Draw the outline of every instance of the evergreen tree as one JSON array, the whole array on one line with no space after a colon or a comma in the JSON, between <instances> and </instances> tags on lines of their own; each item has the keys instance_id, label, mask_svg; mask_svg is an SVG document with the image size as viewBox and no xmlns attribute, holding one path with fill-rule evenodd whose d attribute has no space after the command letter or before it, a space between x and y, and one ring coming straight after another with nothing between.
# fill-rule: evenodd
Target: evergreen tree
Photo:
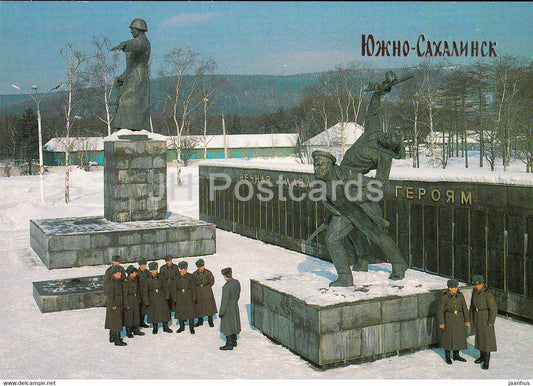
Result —
<instances>
[{"instance_id":1,"label":"evergreen tree","mask_svg":"<svg viewBox=\"0 0 533 386\"><path fill-rule=\"evenodd\" d=\"M32 160L38 157L38 130L37 117L32 109L26 109L24 113L19 118L16 127L15 139L16 153L18 158L28 163L28 174L32 174L31 166Z\"/></svg>"}]
</instances>

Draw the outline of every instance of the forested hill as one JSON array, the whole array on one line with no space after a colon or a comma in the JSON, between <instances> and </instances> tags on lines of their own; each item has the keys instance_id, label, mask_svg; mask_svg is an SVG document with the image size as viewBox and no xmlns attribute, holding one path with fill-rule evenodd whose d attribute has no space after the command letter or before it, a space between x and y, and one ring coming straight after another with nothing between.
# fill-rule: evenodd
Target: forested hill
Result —
<instances>
[{"instance_id":1,"label":"forested hill","mask_svg":"<svg viewBox=\"0 0 533 386\"><path fill-rule=\"evenodd\" d=\"M221 85L215 96L217 102L212 108L213 112L223 112L227 114L255 114L272 113L281 107L288 109L298 104L301 92L306 87L316 82L322 73L303 74L282 76L258 75L216 75L215 78ZM0 114L7 114L20 115L26 108L34 108L35 104L32 99L25 95L18 94L14 95L0 95ZM165 77L152 80L151 90L152 105L160 107L164 105L166 98L164 87L171 81ZM58 99L65 98L66 94L63 90L49 94L41 104L41 109L44 111L51 106L58 106Z\"/></svg>"}]
</instances>

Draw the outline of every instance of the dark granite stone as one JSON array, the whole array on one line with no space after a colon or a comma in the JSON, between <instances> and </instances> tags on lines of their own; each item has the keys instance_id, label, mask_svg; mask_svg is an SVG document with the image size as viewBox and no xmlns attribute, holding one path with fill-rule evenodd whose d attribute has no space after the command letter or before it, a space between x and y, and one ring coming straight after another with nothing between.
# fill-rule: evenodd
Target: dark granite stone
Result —
<instances>
[{"instance_id":1,"label":"dark granite stone","mask_svg":"<svg viewBox=\"0 0 533 386\"><path fill-rule=\"evenodd\" d=\"M105 296L103 290L103 275L97 276L55 280L37 282L33 282L33 295L39 308L42 313L62 311L95 307L103 307L105 304Z\"/></svg>"}]
</instances>

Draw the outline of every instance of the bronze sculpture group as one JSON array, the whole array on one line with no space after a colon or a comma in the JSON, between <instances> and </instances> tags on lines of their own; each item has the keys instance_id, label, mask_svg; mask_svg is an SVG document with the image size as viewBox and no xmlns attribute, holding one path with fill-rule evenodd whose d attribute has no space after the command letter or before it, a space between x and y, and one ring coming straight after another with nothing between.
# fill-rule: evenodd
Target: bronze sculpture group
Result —
<instances>
[{"instance_id":1,"label":"bronze sculpture group","mask_svg":"<svg viewBox=\"0 0 533 386\"><path fill-rule=\"evenodd\" d=\"M404 278L407 266L397 245L387 234L388 223L382 216L379 200L373 200L369 192L369 184L376 181L384 185L388 181L392 160L404 157L403 137L395 133L385 133L381 128L379 109L382 96L390 92L393 86L409 78L398 79L393 72L388 71L384 82L380 84L368 84L366 91L374 91L365 118L365 131L346 152L340 165L335 164L336 158L328 152L317 150L312 153L315 178L327 183L327 192L324 204L330 213L330 217L326 235L326 244L329 255L335 266L339 278L329 285L344 287L353 286L353 278L350 268L351 258L344 246L344 240L347 236L354 246L359 259L354 264L354 271L368 271L368 259L372 256L371 241L380 249L392 264L391 280L400 280ZM363 181L362 191L357 200L348 199L345 191L339 188L358 178ZM375 170L375 178L363 176L371 170Z\"/></svg>"}]
</instances>

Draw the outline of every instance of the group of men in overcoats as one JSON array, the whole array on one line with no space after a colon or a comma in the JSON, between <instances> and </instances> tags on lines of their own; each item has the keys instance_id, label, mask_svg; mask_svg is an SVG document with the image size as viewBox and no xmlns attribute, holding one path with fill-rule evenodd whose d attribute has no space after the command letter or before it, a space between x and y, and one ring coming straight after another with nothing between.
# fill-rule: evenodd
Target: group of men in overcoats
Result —
<instances>
[{"instance_id":1,"label":"group of men in overcoats","mask_svg":"<svg viewBox=\"0 0 533 386\"><path fill-rule=\"evenodd\" d=\"M157 334L161 322L164 332L171 333L169 326L172 311L179 324L179 329L175 332L180 333L185 330L185 323L188 322L190 334L195 334L194 328L202 326L205 316L210 327L214 327L213 316L218 312L212 289L215 282L213 274L206 268L203 259L196 260L197 270L192 274L187 272L188 264L185 260L174 265L171 258L166 258L165 264L158 270L158 262L150 262L147 269L147 261L143 259L138 261L139 269L130 264L125 271L120 264L120 256L113 256L112 264L106 271L104 277L104 290L106 297L106 313L105 328L109 330L109 341L118 346L127 345L121 338L121 332L125 326L127 337L132 338L136 335L146 335L139 329L149 327L145 320L153 326L153 334ZM220 330L226 337L226 344L219 349L230 350L237 346L237 335L241 330L238 303L240 295L240 283L232 277L232 270L228 267L221 272L226 282L222 288L222 299L219 314L221 319Z\"/></svg>"},{"instance_id":2,"label":"group of men in overcoats","mask_svg":"<svg viewBox=\"0 0 533 386\"><path fill-rule=\"evenodd\" d=\"M459 284L457 280L451 279L447 282L448 290L441 295L437 313L437 321L439 328L443 330L442 345L445 351L445 359L447 364L453 364L452 360L466 362L464 358L460 356L459 350L467 349L466 336L466 328L473 324L475 332L475 348L480 351L480 356L474 362L478 364L482 363L482 368L486 370L489 368L490 352L497 350L494 325L497 314L497 305L493 294L489 292L484 283L483 275L474 275L472 281L474 285L471 300L470 309L468 309L464 296L458 289Z\"/></svg>"}]
</instances>

